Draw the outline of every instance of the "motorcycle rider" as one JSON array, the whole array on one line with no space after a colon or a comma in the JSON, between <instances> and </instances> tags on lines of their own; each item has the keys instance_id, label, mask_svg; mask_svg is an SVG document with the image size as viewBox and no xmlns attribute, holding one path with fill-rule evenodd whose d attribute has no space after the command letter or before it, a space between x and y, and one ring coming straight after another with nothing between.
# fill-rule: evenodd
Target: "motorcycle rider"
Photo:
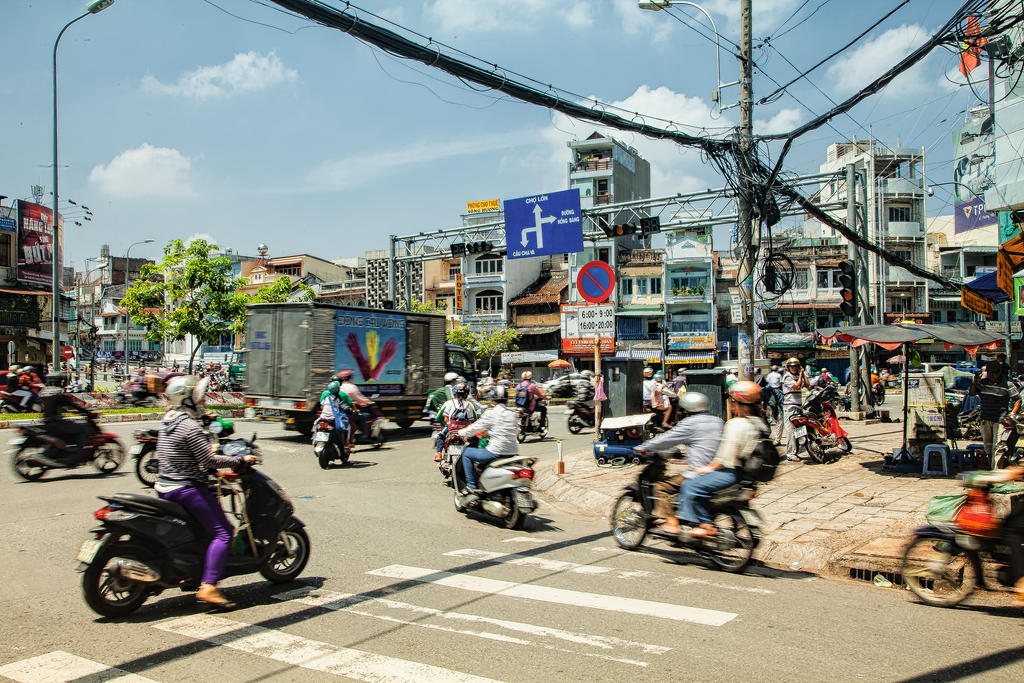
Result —
<instances>
[{"instance_id":1,"label":"motorcycle rider","mask_svg":"<svg viewBox=\"0 0 1024 683\"><path fill-rule=\"evenodd\" d=\"M755 382L743 380L735 382L728 390L731 418L724 427L721 442L711 462L693 471L694 476L683 483L680 493L679 516L684 522L696 526L688 532L695 537L704 537L718 535L707 507L707 501L714 492L730 487L739 482L739 469L744 459L752 453L758 441L768 435L769 430L762 418L762 397L760 388Z\"/></svg>"},{"instance_id":2,"label":"motorcycle rider","mask_svg":"<svg viewBox=\"0 0 1024 683\"><path fill-rule=\"evenodd\" d=\"M462 504L468 505L478 500L481 492L477 487L475 465L479 464L483 468L489 463L501 457L511 457L518 454L517 429L517 413L507 407L508 394L505 388L499 385L495 387L491 398L492 406L485 410L476 422L458 431L459 435L467 440L487 430L489 442L486 449L469 447L463 451L462 460L466 486L461 493L464 497Z\"/></svg>"},{"instance_id":3,"label":"motorcycle rider","mask_svg":"<svg viewBox=\"0 0 1024 683\"><path fill-rule=\"evenodd\" d=\"M469 400L469 387L463 383L459 383L452 388L453 398L445 402L438 414L436 421L444 425L435 437L434 443L435 447L434 462L441 462L445 438L449 431L449 427L452 420L471 423L478 418L479 413L474 403Z\"/></svg>"},{"instance_id":4,"label":"motorcycle rider","mask_svg":"<svg viewBox=\"0 0 1024 683\"><path fill-rule=\"evenodd\" d=\"M1003 374L1003 365L997 360L987 361L984 372L976 376L968 395L978 396L980 402L981 432L986 454L991 460L991 468L996 468L996 456L994 445L1000 440L1001 420L1009 405L1011 399L1016 400L1018 393L1015 387L1009 383Z\"/></svg>"},{"instance_id":5,"label":"motorcycle rider","mask_svg":"<svg viewBox=\"0 0 1024 683\"><path fill-rule=\"evenodd\" d=\"M244 464L254 464L258 459L255 455L227 456L217 454L200 422L205 410L208 382L193 375L172 378L166 389L166 397L171 407L163 417L157 448L159 475L155 487L158 497L178 504L185 508L212 537L206 553L201 585L195 596L198 601L210 604L219 609L232 609L235 605L224 596L217 587L228 557L233 531L219 502L209 489L208 472L217 467L232 467Z\"/></svg>"},{"instance_id":6,"label":"motorcycle rider","mask_svg":"<svg viewBox=\"0 0 1024 683\"><path fill-rule=\"evenodd\" d=\"M652 398L655 386L654 373L653 368L645 367L643 370L644 381L643 379L642 390L643 412L651 412L652 408Z\"/></svg>"},{"instance_id":7,"label":"motorcycle rider","mask_svg":"<svg viewBox=\"0 0 1024 683\"><path fill-rule=\"evenodd\" d=\"M327 386L326 395L321 402L321 410L320 419L329 421L334 424L335 431L342 431L345 435L345 442L352 443L354 434L351 428L349 414L352 410L352 401L346 393L342 391L340 383L332 380Z\"/></svg>"},{"instance_id":8,"label":"motorcycle rider","mask_svg":"<svg viewBox=\"0 0 1024 683\"><path fill-rule=\"evenodd\" d=\"M672 413L672 400L678 396L665 381L663 371L658 371L653 375L654 385L651 397L651 405L652 411L660 414L661 418L661 427L666 430L669 430Z\"/></svg>"},{"instance_id":9,"label":"motorcycle rider","mask_svg":"<svg viewBox=\"0 0 1024 683\"><path fill-rule=\"evenodd\" d=\"M669 431L643 443L633 450L640 455L652 452L663 452L680 445L686 446L687 471L667 477L654 485L657 496L654 515L666 521L659 528L662 532L677 535L682 532L679 520L670 506L670 497L678 492L684 480L698 476L696 472L708 466L714 458L720 443L724 424L721 418L709 413L709 402L706 396L698 392L692 391L684 394L680 401L680 408L685 416Z\"/></svg>"},{"instance_id":10,"label":"motorcycle rider","mask_svg":"<svg viewBox=\"0 0 1024 683\"><path fill-rule=\"evenodd\" d=\"M36 393L36 388L40 382L38 377L35 375L31 366L26 366L18 370L16 378L16 388L9 393L22 398L19 404L21 408L26 408L30 401L38 401L38 397Z\"/></svg>"},{"instance_id":11,"label":"motorcycle rider","mask_svg":"<svg viewBox=\"0 0 1024 683\"><path fill-rule=\"evenodd\" d=\"M547 408L543 401L548 399L548 397L538 384L532 381L532 371L526 371L522 373L522 381L516 388L516 402L517 406L524 408L531 417L536 410L540 415L540 424L544 424L547 414ZM520 405L520 401L524 391L526 396L525 405Z\"/></svg>"},{"instance_id":12,"label":"motorcycle rider","mask_svg":"<svg viewBox=\"0 0 1024 683\"><path fill-rule=\"evenodd\" d=\"M340 384L341 391L348 397L356 409L352 414L359 432L365 437L369 437L367 428L371 417L378 419L382 418L383 414L373 401L364 395L353 381L354 374L352 370L347 369L339 372L336 376Z\"/></svg>"},{"instance_id":13,"label":"motorcycle rider","mask_svg":"<svg viewBox=\"0 0 1024 683\"><path fill-rule=\"evenodd\" d=\"M429 393L427 399L424 409L429 415L430 419L434 420L444 403L452 398L452 389L459 379L459 375L454 372L449 372L444 375L445 385L434 390Z\"/></svg>"},{"instance_id":14,"label":"motorcycle rider","mask_svg":"<svg viewBox=\"0 0 1024 683\"><path fill-rule=\"evenodd\" d=\"M86 444L89 428L87 424L66 419L64 413L65 409L82 415L89 419L97 418L97 413L90 410L82 401L67 393L57 392L42 399L43 419L47 434L57 437L66 444L74 444L75 448L71 451L64 449L55 454L56 461L44 456L35 457L49 466L62 467L78 463Z\"/></svg>"},{"instance_id":15,"label":"motorcycle rider","mask_svg":"<svg viewBox=\"0 0 1024 683\"><path fill-rule=\"evenodd\" d=\"M784 434L786 441L786 459L790 461L800 461L797 452L797 443L793 430L792 419L802 406L802 389L808 386L807 380L800 360L794 356L786 361L786 372L783 376L782 384L783 390L783 417L779 424L777 435L773 440L777 446Z\"/></svg>"}]
</instances>

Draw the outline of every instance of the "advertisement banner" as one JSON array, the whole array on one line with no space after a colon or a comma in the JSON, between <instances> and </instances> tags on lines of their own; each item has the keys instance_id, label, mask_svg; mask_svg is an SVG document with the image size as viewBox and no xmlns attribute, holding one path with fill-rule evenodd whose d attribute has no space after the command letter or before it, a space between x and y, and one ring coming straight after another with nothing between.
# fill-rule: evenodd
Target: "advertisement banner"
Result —
<instances>
[{"instance_id":1,"label":"advertisement banner","mask_svg":"<svg viewBox=\"0 0 1024 683\"><path fill-rule=\"evenodd\" d=\"M383 396L402 395L405 381L406 351L406 320L403 316L371 312L337 311L336 317L335 368L353 368L355 383Z\"/></svg>"},{"instance_id":2,"label":"advertisement banner","mask_svg":"<svg viewBox=\"0 0 1024 683\"><path fill-rule=\"evenodd\" d=\"M1013 279L1014 270L1010 262L1010 258L1005 251L1001 250L997 253L997 286L1009 296L1013 297L1014 293Z\"/></svg>"},{"instance_id":3,"label":"advertisement banner","mask_svg":"<svg viewBox=\"0 0 1024 683\"><path fill-rule=\"evenodd\" d=\"M501 353L501 364L532 363L550 362L558 359L558 349L553 350L529 351L514 351Z\"/></svg>"},{"instance_id":4,"label":"advertisement banner","mask_svg":"<svg viewBox=\"0 0 1024 683\"><path fill-rule=\"evenodd\" d=\"M1019 316L1024 315L1024 278L1014 278L1015 294L1014 299L1015 307L1015 314Z\"/></svg>"},{"instance_id":5,"label":"advertisement banner","mask_svg":"<svg viewBox=\"0 0 1024 683\"><path fill-rule=\"evenodd\" d=\"M965 287L961 287L961 305L965 308L979 315L986 317L992 317L993 313L992 303L976 294Z\"/></svg>"},{"instance_id":6,"label":"advertisement banner","mask_svg":"<svg viewBox=\"0 0 1024 683\"><path fill-rule=\"evenodd\" d=\"M481 201L467 202L467 214L490 212L496 212L500 211L500 199L490 199Z\"/></svg>"},{"instance_id":7,"label":"advertisement banner","mask_svg":"<svg viewBox=\"0 0 1024 683\"><path fill-rule=\"evenodd\" d=\"M463 300L463 275L460 273L456 274L455 281L455 312L461 314L463 310L464 301Z\"/></svg>"},{"instance_id":8,"label":"advertisement banner","mask_svg":"<svg viewBox=\"0 0 1024 683\"><path fill-rule=\"evenodd\" d=\"M994 161L993 116L987 112L972 115L969 123L953 132L952 138L954 155L953 185L955 222L954 233L960 233L998 223L998 215L984 211L984 203L980 196L993 185Z\"/></svg>"},{"instance_id":9,"label":"advertisement banner","mask_svg":"<svg viewBox=\"0 0 1024 683\"><path fill-rule=\"evenodd\" d=\"M955 221L954 233L960 233L995 224L998 222L998 214L984 211L984 202L977 196L963 202L956 202L954 211Z\"/></svg>"},{"instance_id":10,"label":"advertisement banner","mask_svg":"<svg viewBox=\"0 0 1024 683\"><path fill-rule=\"evenodd\" d=\"M17 232L17 224L15 219L6 217L0 217L0 231L13 233Z\"/></svg>"},{"instance_id":11,"label":"advertisement banner","mask_svg":"<svg viewBox=\"0 0 1024 683\"><path fill-rule=\"evenodd\" d=\"M715 333L708 331L702 331L698 332L670 332L668 339L668 350L672 351L683 350L713 350L717 347Z\"/></svg>"},{"instance_id":12,"label":"advertisement banner","mask_svg":"<svg viewBox=\"0 0 1024 683\"><path fill-rule=\"evenodd\" d=\"M570 339L562 338L562 351L567 354L572 355L586 355L593 356L594 352L594 339ZM600 339L600 352L603 354L610 354L615 353L615 339L607 338Z\"/></svg>"},{"instance_id":13,"label":"advertisement banner","mask_svg":"<svg viewBox=\"0 0 1024 683\"><path fill-rule=\"evenodd\" d=\"M17 277L19 281L41 284L50 284L53 280L53 217L51 209L32 202L18 201L19 227Z\"/></svg>"}]
</instances>

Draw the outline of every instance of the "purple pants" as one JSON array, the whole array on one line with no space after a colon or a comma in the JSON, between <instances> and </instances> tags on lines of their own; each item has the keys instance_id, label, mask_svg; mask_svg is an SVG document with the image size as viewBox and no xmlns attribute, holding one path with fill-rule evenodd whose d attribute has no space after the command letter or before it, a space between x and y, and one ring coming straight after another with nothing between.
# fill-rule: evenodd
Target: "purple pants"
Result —
<instances>
[{"instance_id":1,"label":"purple pants","mask_svg":"<svg viewBox=\"0 0 1024 683\"><path fill-rule=\"evenodd\" d=\"M185 487L166 493L157 493L160 498L179 504L189 512L212 537L206 553L202 583L215 584L220 580L227 560L233 535L233 529L226 517L219 503L209 489L197 487Z\"/></svg>"}]
</instances>

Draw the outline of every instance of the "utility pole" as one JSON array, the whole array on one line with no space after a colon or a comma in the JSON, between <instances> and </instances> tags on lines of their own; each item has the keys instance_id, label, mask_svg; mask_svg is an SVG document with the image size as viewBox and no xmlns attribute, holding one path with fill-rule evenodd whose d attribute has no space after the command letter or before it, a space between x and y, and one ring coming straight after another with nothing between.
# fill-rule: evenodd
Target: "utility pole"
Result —
<instances>
[{"instance_id":1,"label":"utility pole","mask_svg":"<svg viewBox=\"0 0 1024 683\"><path fill-rule=\"evenodd\" d=\"M857 413L861 412L860 393L860 380L859 361L860 349L851 345L849 352L850 369L849 380L853 385L850 391L852 413ZM846 170L847 212L847 225L856 230L857 215L856 206L856 172L854 164L848 164ZM851 241L848 245L848 257L853 264L854 280L854 297L855 309L859 311L864 306L864 302L858 302L860 291L860 256L858 247ZM852 323L856 324L859 320L853 320Z\"/></svg>"},{"instance_id":2,"label":"utility pole","mask_svg":"<svg viewBox=\"0 0 1024 683\"><path fill-rule=\"evenodd\" d=\"M753 226L752 193L749 162L752 149L752 0L740 0L741 24L740 55L741 65L739 111L740 119L738 138L740 152L738 190L739 242L743 251L738 271L741 298L746 294L746 299L743 303L744 315L739 331L739 374L742 379L752 379L756 354L754 313L755 309L754 292L755 243Z\"/></svg>"}]
</instances>

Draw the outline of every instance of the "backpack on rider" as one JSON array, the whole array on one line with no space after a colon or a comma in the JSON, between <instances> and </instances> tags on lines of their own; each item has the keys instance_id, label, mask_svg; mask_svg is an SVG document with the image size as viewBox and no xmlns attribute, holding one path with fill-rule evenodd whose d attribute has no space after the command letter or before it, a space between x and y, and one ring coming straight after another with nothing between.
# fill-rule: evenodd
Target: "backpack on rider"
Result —
<instances>
[{"instance_id":1,"label":"backpack on rider","mask_svg":"<svg viewBox=\"0 0 1024 683\"><path fill-rule=\"evenodd\" d=\"M751 452L744 460L741 467L743 479L761 483L766 483L772 480L776 472L780 459L779 452L770 437L770 432L762 432L760 437L755 443Z\"/></svg>"},{"instance_id":2,"label":"backpack on rider","mask_svg":"<svg viewBox=\"0 0 1024 683\"><path fill-rule=\"evenodd\" d=\"M530 398L529 383L523 382L516 388L515 399L515 405L518 407L525 408L528 406Z\"/></svg>"}]
</instances>

